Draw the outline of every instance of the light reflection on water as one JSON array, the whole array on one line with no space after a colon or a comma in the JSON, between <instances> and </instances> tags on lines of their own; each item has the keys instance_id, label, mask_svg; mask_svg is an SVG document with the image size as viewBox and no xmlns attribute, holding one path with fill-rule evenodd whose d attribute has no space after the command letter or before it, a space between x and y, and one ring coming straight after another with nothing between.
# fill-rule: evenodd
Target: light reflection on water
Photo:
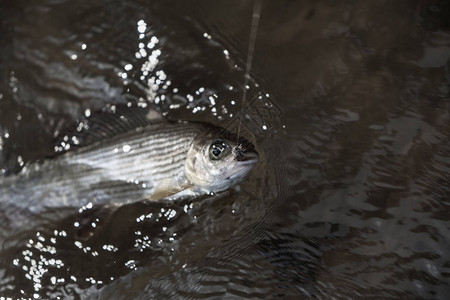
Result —
<instances>
[{"instance_id":1,"label":"light reflection on water","mask_svg":"<svg viewBox=\"0 0 450 300\"><path fill-rule=\"evenodd\" d=\"M12 174L31 161L65 151L81 142L66 130L83 131L99 110L114 113L125 107L156 107L171 120L207 121L236 131L241 121L245 135L256 142L261 160L250 178L236 190L177 202L135 203L114 209L86 205L76 210L49 211L45 216L31 216L20 230L8 232L0 221L0 297L51 298L61 297L138 298L273 297L361 298L365 297L446 298L449 267L448 217L450 165L449 123L449 68L450 46L449 7L444 3L411 2L406 5L383 0L376 3L300 2L290 3L264 2L249 87L243 87L252 9L252 2L185 2L177 4L126 2L118 4L54 1L20 1L0 12L2 42L0 97L0 172ZM246 104L241 115L243 88L248 88ZM134 151L126 145L116 151Z\"/></svg>"}]
</instances>

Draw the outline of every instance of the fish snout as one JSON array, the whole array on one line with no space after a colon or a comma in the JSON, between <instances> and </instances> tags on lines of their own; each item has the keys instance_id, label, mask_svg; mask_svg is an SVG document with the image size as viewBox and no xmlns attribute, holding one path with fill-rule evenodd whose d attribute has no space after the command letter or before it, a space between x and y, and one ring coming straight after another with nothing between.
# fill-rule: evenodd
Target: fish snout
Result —
<instances>
[{"instance_id":1,"label":"fish snout","mask_svg":"<svg viewBox=\"0 0 450 300\"><path fill-rule=\"evenodd\" d=\"M253 150L236 149L236 157L237 161L244 162L247 164L254 163L258 162L259 158L259 156L257 152L252 149Z\"/></svg>"}]
</instances>

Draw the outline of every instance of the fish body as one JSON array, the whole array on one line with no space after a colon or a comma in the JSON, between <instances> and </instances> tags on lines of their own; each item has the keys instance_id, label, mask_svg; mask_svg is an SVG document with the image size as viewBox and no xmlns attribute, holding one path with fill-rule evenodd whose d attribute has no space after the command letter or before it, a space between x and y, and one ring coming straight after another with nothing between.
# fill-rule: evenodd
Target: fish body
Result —
<instances>
[{"instance_id":1,"label":"fish body","mask_svg":"<svg viewBox=\"0 0 450 300\"><path fill-rule=\"evenodd\" d=\"M108 140L103 140L42 162L29 165L16 175L0 178L0 205L17 208L38 214L44 209L63 207L81 207L85 205L122 204L148 199L153 200L162 198L173 199L182 194L197 195L225 190L246 178L258 160L258 156L253 146L243 138L239 138L222 128L200 123L171 123L165 122L142 127L122 133Z\"/></svg>"}]
</instances>

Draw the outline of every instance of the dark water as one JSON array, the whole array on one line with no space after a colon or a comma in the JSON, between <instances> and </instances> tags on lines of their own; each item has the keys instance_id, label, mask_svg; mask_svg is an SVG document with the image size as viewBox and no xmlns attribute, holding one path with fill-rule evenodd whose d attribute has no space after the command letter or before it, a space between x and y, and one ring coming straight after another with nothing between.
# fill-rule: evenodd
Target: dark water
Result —
<instances>
[{"instance_id":1,"label":"dark water","mask_svg":"<svg viewBox=\"0 0 450 300\"><path fill-rule=\"evenodd\" d=\"M450 4L446 1L263 1L246 101L242 99L253 7L252 1L65 1L61 0L31 1L14 0L0 3L0 168L4 174L18 172L24 163L52 155L63 132L76 128L78 119L103 110L152 105L174 120L206 121L235 130L241 120L244 134L254 138L262 159L250 178L236 190L209 197L172 203L139 203L123 206L107 217L100 208L31 217L14 235L0 227L0 296L18 298L84 298L109 299L186 298L365 298L446 299L450 290L450 72Z\"/></svg>"}]
</instances>

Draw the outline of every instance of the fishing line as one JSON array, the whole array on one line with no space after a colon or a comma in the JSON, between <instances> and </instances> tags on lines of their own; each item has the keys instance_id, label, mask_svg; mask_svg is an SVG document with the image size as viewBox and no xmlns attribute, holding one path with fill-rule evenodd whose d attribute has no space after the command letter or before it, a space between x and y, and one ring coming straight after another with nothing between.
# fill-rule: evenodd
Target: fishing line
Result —
<instances>
[{"instance_id":1,"label":"fishing line","mask_svg":"<svg viewBox=\"0 0 450 300\"><path fill-rule=\"evenodd\" d=\"M248 51L246 63L246 69L244 79L243 93L241 101L241 109L238 127L237 136L239 139L240 134L242 119L242 115L244 110L247 93L247 88L250 78L250 72L253 58L257 34L260 18L262 7L262 0L255 0L254 4L253 11L251 26Z\"/></svg>"}]
</instances>

